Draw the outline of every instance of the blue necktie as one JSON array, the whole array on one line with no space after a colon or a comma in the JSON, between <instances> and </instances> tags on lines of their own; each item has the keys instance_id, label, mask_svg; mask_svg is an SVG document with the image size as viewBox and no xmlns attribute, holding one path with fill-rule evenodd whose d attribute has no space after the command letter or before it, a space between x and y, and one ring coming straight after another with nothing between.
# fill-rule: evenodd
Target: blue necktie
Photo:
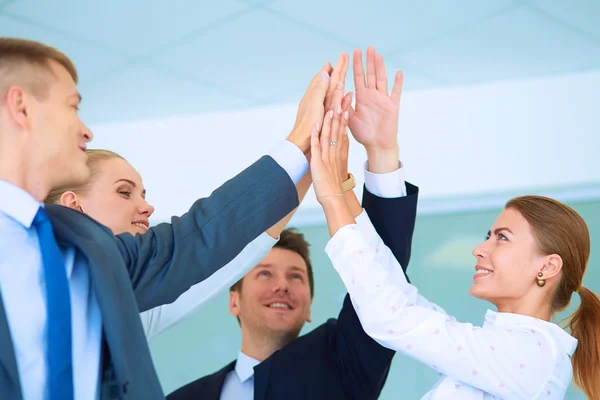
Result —
<instances>
[{"instance_id":1,"label":"blue necktie","mask_svg":"<svg viewBox=\"0 0 600 400\"><path fill-rule=\"evenodd\" d=\"M48 391L50 400L73 400L72 336L70 292L64 259L54 236L52 225L44 208L40 207L33 222L37 232L40 244L46 289L47 317L47 331Z\"/></svg>"}]
</instances>

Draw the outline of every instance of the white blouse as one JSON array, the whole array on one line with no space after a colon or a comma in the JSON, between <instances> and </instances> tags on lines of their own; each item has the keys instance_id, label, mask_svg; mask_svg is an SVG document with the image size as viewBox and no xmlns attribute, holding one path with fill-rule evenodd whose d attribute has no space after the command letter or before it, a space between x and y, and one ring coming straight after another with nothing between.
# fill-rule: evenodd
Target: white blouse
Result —
<instances>
[{"instance_id":1,"label":"white blouse","mask_svg":"<svg viewBox=\"0 0 600 400\"><path fill-rule=\"evenodd\" d=\"M572 380L571 357L578 342L557 325L531 317L509 313L487 312L484 325L480 327L458 322L441 308L419 295L416 287L408 283L398 262L376 233L368 218L361 218L356 225L348 225L340 229L331 239L326 248L327 253L346 286L365 332L382 345L420 361L431 367L441 375L440 381L421 399L563 399L566 391Z\"/></svg>"}]
</instances>

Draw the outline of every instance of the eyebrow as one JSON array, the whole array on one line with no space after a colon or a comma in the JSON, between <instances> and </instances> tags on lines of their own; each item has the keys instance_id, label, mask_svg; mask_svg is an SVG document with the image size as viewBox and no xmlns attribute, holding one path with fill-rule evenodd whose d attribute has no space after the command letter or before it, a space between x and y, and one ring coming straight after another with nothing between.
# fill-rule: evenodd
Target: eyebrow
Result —
<instances>
[{"instance_id":1,"label":"eyebrow","mask_svg":"<svg viewBox=\"0 0 600 400\"><path fill-rule=\"evenodd\" d=\"M128 179L122 178L114 182L115 184L122 181L128 183L134 188L138 187L137 186L136 183ZM144 197L146 194L146 190L144 189L142 193L143 193Z\"/></svg>"},{"instance_id":2,"label":"eyebrow","mask_svg":"<svg viewBox=\"0 0 600 400\"><path fill-rule=\"evenodd\" d=\"M299 271L305 274L308 272L306 271L300 267L293 265L288 267L293 270ZM266 268L270 268L274 267L270 264L259 264L255 267L258 268L262 267Z\"/></svg>"},{"instance_id":3,"label":"eyebrow","mask_svg":"<svg viewBox=\"0 0 600 400\"><path fill-rule=\"evenodd\" d=\"M515 234L507 227L499 227L494 230L494 234L496 235L501 232L503 231L507 231L513 235ZM488 231L488 235L491 235L491 231Z\"/></svg>"}]
</instances>

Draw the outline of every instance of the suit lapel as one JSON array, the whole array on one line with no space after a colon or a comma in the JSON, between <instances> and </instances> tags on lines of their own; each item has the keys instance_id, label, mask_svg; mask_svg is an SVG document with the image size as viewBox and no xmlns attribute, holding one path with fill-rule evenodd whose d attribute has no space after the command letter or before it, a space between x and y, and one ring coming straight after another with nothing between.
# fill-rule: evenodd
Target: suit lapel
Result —
<instances>
[{"instance_id":1,"label":"suit lapel","mask_svg":"<svg viewBox=\"0 0 600 400\"><path fill-rule=\"evenodd\" d=\"M117 316L121 306L117 290L122 282L118 282L115 269L120 267L122 263L121 259L103 263L101 267L97 264L97 260L107 260L107 253L105 249L115 246L112 234L101 234L101 228L95 222L87 221L88 218L76 211L61 207L52 211L48 205L49 215L52 221L57 242L62 245L74 246L77 250L76 262L83 256L87 261L91 281L102 316L102 321L104 336L107 342L116 373L120 381L129 382L129 376L124 359L123 338L126 334L120 320ZM125 277L124 282L130 282ZM122 273L126 274L124 268Z\"/></svg>"},{"instance_id":2,"label":"suit lapel","mask_svg":"<svg viewBox=\"0 0 600 400\"><path fill-rule=\"evenodd\" d=\"M226 378L229 372L235 368L236 361L233 361L219 371L208 377L207 378L204 383L204 388L200 388L199 393L202 393L203 399L212 400L219 400L223 387Z\"/></svg>"},{"instance_id":3,"label":"suit lapel","mask_svg":"<svg viewBox=\"0 0 600 400\"><path fill-rule=\"evenodd\" d=\"M273 355L261 363L254 367L254 400L265 400L266 398L269 378L271 365L273 357Z\"/></svg>"},{"instance_id":4,"label":"suit lapel","mask_svg":"<svg viewBox=\"0 0 600 400\"><path fill-rule=\"evenodd\" d=\"M4 368L10 381L10 383L14 389L14 393L21 394L20 382L18 374L18 369L14 351L13 343L9 328L7 319L1 295L0 292L0 346L2 346L2 351L0 351L0 368ZM13 393L9 388L3 388L4 392Z\"/></svg>"}]
</instances>

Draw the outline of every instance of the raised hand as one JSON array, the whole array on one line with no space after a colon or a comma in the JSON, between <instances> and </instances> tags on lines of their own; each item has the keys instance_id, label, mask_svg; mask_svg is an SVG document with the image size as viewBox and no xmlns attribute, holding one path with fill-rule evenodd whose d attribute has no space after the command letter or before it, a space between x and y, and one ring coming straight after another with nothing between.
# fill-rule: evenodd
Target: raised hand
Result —
<instances>
[{"instance_id":1,"label":"raised hand","mask_svg":"<svg viewBox=\"0 0 600 400\"><path fill-rule=\"evenodd\" d=\"M332 237L342 226L355 223L353 215L346 201L341 187L344 180L342 171L348 170L343 160L347 160L348 146L339 145L341 140L348 140L345 134L348 121L348 114L349 102L346 102L346 109L341 108L340 104L332 103L333 109L328 111L325 116L320 135L316 128L312 131L311 140L311 158L310 165L314 188L317 199L322 206L326 216L329 232Z\"/></svg>"},{"instance_id":2,"label":"raised hand","mask_svg":"<svg viewBox=\"0 0 600 400\"><path fill-rule=\"evenodd\" d=\"M346 77L349 61L349 57L347 53L341 53L332 72L324 102L325 110L333 109L332 104L340 104L344 91Z\"/></svg>"},{"instance_id":3,"label":"raised hand","mask_svg":"<svg viewBox=\"0 0 600 400\"><path fill-rule=\"evenodd\" d=\"M341 53L331 75L330 83L325 98L325 110L332 110L336 107L332 105L340 105L345 113L352 102L352 92L347 93L344 97L345 82L349 61L348 53ZM339 139L337 143L340 159L340 178L344 181L348 179L348 162L349 140L347 134L347 128L345 128L342 134L339 135Z\"/></svg>"},{"instance_id":4,"label":"raised hand","mask_svg":"<svg viewBox=\"0 0 600 400\"><path fill-rule=\"evenodd\" d=\"M396 72L392 93L388 96L388 82L382 55L377 55L373 47L367 48L366 79L363 67L362 54L360 49L355 50L353 60L353 68L356 96L356 109L350 109L350 120L349 124L350 130L357 141L363 145L369 155L373 153L385 153L398 154L398 143L397 139L400 102L403 80L403 75L401 71Z\"/></svg>"},{"instance_id":5,"label":"raised hand","mask_svg":"<svg viewBox=\"0 0 600 400\"><path fill-rule=\"evenodd\" d=\"M339 167L340 178L342 182L346 181L349 177L348 170L349 140L347 127L344 127L343 131L339 136L337 145L340 146L339 153L339 157L340 169ZM341 102L341 107L344 113L349 113L349 108L351 107L352 99L352 92L348 92L343 98Z\"/></svg>"},{"instance_id":6,"label":"raised hand","mask_svg":"<svg viewBox=\"0 0 600 400\"><path fill-rule=\"evenodd\" d=\"M311 137L311 158L310 165L314 188L318 201L323 204L333 197L341 197L343 201L342 184L346 178L342 178L342 171L347 169L347 156L348 146L341 145L343 140L348 140L345 132L348 122L348 114L349 102L346 103L346 110L342 108L340 103L334 103L333 108L326 113L323 122L321 133L313 129ZM342 154L345 150L346 154Z\"/></svg>"},{"instance_id":7,"label":"raised hand","mask_svg":"<svg viewBox=\"0 0 600 400\"><path fill-rule=\"evenodd\" d=\"M325 96L329 87L330 77L333 70L331 65L328 61L323 67L314 77L308 87L308 88L300 102L294 127L287 139L300 148L305 154L309 153L310 149L311 131L322 122L324 114L324 106Z\"/></svg>"}]
</instances>

